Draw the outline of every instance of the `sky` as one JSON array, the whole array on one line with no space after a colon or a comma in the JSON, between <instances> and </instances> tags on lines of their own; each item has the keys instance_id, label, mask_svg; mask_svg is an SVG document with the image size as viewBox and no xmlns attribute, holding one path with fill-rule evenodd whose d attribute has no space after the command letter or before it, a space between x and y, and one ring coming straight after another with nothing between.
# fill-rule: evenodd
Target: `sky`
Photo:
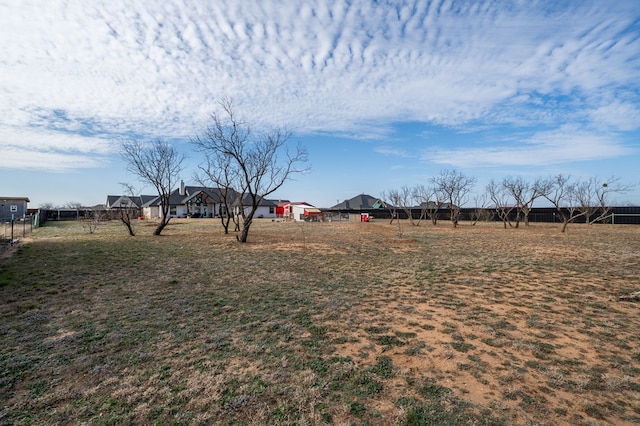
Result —
<instances>
[{"instance_id":1,"label":"sky","mask_svg":"<svg viewBox=\"0 0 640 426\"><path fill-rule=\"evenodd\" d=\"M618 179L634 188L612 200L621 205L640 205L640 4L637 0L408 1L240 0L125 0L0 0L0 196L28 196L32 206L78 202L88 206L105 203L107 196L124 193L121 183L131 183L143 193L154 193L127 171L119 151L122 140L167 140L188 157L181 178L190 186L201 159L189 141L206 130L221 98L232 99L235 111L258 133L281 127L293 133L290 142L308 149L310 170L288 182L270 197L308 202L326 208L364 192L378 198L384 191L423 184L443 170L454 170L476 179L475 194L481 194L489 181L518 176L528 180L562 173L578 178Z\"/></svg>"}]
</instances>

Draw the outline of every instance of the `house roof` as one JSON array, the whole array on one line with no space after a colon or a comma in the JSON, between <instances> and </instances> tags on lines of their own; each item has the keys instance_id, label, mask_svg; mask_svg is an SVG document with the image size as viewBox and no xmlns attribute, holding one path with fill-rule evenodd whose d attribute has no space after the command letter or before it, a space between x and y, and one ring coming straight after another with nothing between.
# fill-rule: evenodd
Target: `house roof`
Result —
<instances>
[{"instance_id":1,"label":"house roof","mask_svg":"<svg viewBox=\"0 0 640 426\"><path fill-rule=\"evenodd\" d=\"M135 205L135 207L143 207L147 203L159 197L156 196L148 195L133 196L120 195L108 195L106 205L105 203L106 208L118 208L123 207L126 201L126 205Z\"/></svg>"},{"instance_id":2,"label":"house roof","mask_svg":"<svg viewBox=\"0 0 640 426\"><path fill-rule=\"evenodd\" d=\"M30 202L29 198L27 197L0 197L0 201L4 202L5 201L17 201Z\"/></svg>"},{"instance_id":3,"label":"house roof","mask_svg":"<svg viewBox=\"0 0 640 426\"><path fill-rule=\"evenodd\" d=\"M352 210L373 209L386 208L386 203L382 200L378 198L371 196L367 194L361 194L335 205L330 209L343 210Z\"/></svg>"},{"instance_id":4,"label":"house roof","mask_svg":"<svg viewBox=\"0 0 640 426\"><path fill-rule=\"evenodd\" d=\"M297 202L285 201L287 202L282 202L276 205L279 207L283 207L288 205L291 206L298 206L315 207L309 203L302 201Z\"/></svg>"},{"instance_id":5,"label":"house roof","mask_svg":"<svg viewBox=\"0 0 640 426\"><path fill-rule=\"evenodd\" d=\"M169 205L182 205L193 199L199 195L204 194L207 198L215 203L221 202L222 198L222 190L219 188L210 188L199 186L184 186L184 194L181 194L179 188L174 190L170 193L169 200ZM151 204L159 204L160 202L159 197Z\"/></svg>"}]
</instances>

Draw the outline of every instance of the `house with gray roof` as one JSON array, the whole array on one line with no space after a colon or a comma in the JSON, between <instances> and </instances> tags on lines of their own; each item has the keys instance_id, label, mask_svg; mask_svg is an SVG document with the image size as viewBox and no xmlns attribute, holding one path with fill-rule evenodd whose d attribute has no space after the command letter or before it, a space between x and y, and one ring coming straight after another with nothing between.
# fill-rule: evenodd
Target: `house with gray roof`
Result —
<instances>
[{"instance_id":1,"label":"house with gray roof","mask_svg":"<svg viewBox=\"0 0 640 426\"><path fill-rule=\"evenodd\" d=\"M384 201L379 198L374 197L367 194L360 194L352 198L339 203L329 209L332 210L354 210L359 211L363 210L380 209L384 209L388 206Z\"/></svg>"},{"instance_id":2,"label":"house with gray roof","mask_svg":"<svg viewBox=\"0 0 640 426\"><path fill-rule=\"evenodd\" d=\"M227 205L233 206L236 214L240 214L241 206L248 206L246 199L243 204L238 201L239 195L234 189L213 188L200 186L189 186L181 182L180 187L172 191L169 197L169 213L171 217L179 217L208 218L219 217L227 215L225 204L225 195L227 199ZM255 217L275 217L275 209L277 202L272 200L263 199L260 204ZM146 218L158 217L160 213L160 198L156 196L152 201L143 204L143 213Z\"/></svg>"}]
</instances>

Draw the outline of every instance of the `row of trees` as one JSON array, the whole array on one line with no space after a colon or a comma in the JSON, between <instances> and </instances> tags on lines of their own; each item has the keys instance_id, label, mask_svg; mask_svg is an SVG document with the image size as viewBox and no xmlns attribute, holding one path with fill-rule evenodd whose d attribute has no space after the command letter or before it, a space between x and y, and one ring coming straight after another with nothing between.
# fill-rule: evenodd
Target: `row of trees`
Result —
<instances>
[{"instance_id":1,"label":"row of trees","mask_svg":"<svg viewBox=\"0 0 640 426\"><path fill-rule=\"evenodd\" d=\"M287 148L291 133L281 128L254 134L250 126L235 114L231 99L223 99L218 102L221 112L211 114L212 124L203 133L192 138L191 143L204 159L195 178L204 186L215 187L220 190L221 200L227 212L232 212L231 203L239 200L242 226L238 241L247 242L249 232L256 211L262 200L277 190L293 175L307 171L308 153L300 144L293 150ZM128 170L146 184L151 184L156 190L160 199L161 219L153 234L159 235L169 222L169 197L179 178L185 157L173 146L162 140L146 143L136 140L122 141L122 158L126 162ZM230 214L221 218L224 229L228 232Z\"/></svg>"},{"instance_id":2,"label":"row of trees","mask_svg":"<svg viewBox=\"0 0 640 426\"><path fill-rule=\"evenodd\" d=\"M568 175L560 174L528 181L520 177L507 177L501 180L490 180L483 193L475 197L475 220L479 219L489 210L493 210L506 227L519 227L520 223L529 224L529 214L536 200L542 199L555 208L557 215L562 221L561 232L565 232L569 224L582 217L589 224L602 220L609 215L611 208L611 196L629 191L630 186L622 183L619 178L611 177L603 181L597 177L585 178L574 178ZM476 182L475 178L466 176L457 170L444 170L429 180L430 186L419 185L412 187L405 186L384 192L381 197L389 203L393 222L398 210L404 210L413 225L418 225L422 219L430 219L433 224L437 223L439 210L447 209L453 227L457 227L461 207L468 203ZM419 217L415 218L412 213L417 205L420 209Z\"/></svg>"}]
</instances>

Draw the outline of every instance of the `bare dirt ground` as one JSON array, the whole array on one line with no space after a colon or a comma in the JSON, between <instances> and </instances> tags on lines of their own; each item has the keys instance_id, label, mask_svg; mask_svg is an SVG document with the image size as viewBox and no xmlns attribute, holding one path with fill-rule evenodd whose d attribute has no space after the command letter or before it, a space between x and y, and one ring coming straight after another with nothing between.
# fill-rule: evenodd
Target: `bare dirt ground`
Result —
<instances>
[{"instance_id":1,"label":"bare dirt ground","mask_svg":"<svg viewBox=\"0 0 640 426\"><path fill-rule=\"evenodd\" d=\"M374 359L381 354L390 356L400 372L399 377L424 374L437 378L439 383L457 391L460 397L477 405L508 413L508 422L559 424L593 423L630 424L639 422L640 307L638 303L620 301L618 297L640 289L640 230L636 227L589 226L573 225L567 234L560 234L556 226L536 224L518 229L501 229L496 224L464 225L455 230L444 223L435 228L424 224L418 229L403 223L401 238L395 227L378 223L374 231L356 223L348 232L352 241L359 234L361 246L372 246L398 262L386 262L388 269L380 269L373 254L371 267L386 284L382 290L368 292L352 305L351 314L364 328L343 327L338 321L329 328L349 342L337 346L336 353L356 359ZM369 329L374 328L406 337L406 345L374 347ZM336 252L336 242L332 237L322 245L319 234L313 230L314 245L306 244L302 248L324 252ZM375 245L375 237L386 237L382 244Z\"/></svg>"}]
</instances>

